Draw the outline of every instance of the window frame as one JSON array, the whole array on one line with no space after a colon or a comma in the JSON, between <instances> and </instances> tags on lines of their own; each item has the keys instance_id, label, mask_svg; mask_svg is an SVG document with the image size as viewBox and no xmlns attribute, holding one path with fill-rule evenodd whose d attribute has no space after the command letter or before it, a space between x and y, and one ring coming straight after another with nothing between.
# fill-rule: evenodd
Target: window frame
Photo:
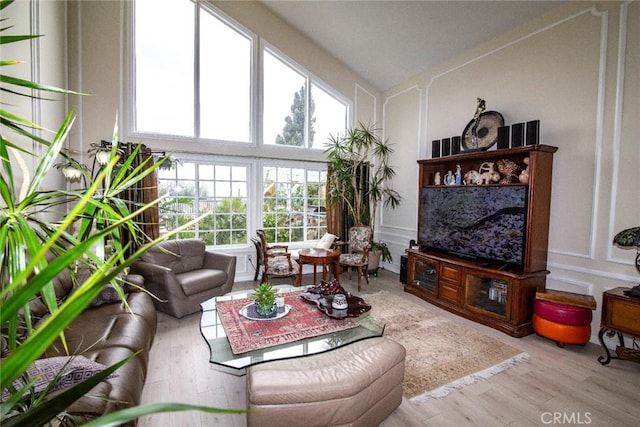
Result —
<instances>
[{"instance_id":1,"label":"window frame","mask_svg":"<svg viewBox=\"0 0 640 427\"><path fill-rule=\"evenodd\" d=\"M129 64L128 78L127 127L128 133L131 137L167 140L187 141L199 143L213 143L217 145L244 146L256 146L258 138L257 130L258 126L256 118L258 114L258 94L259 90L257 69L259 63L257 56L259 52L260 38L254 33L214 6L205 1L199 0L193 0L195 11L194 15L195 23L193 38L195 55L194 84L194 136L187 136L138 130L136 121L137 95L135 84L137 75L136 70L136 47L135 38L136 34L135 1L130 2L129 9L130 23L129 28L130 34L128 46L130 54L128 56ZM200 107L199 103L200 95L200 18L201 8L203 8L214 17L226 25L231 29L250 40L250 77L249 82L250 86L249 127L249 141L238 141L204 138L200 135Z\"/></svg>"},{"instance_id":2,"label":"window frame","mask_svg":"<svg viewBox=\"0 0 640 427\"><path fill-rule=\"evenodd\" d=\"M259 93L260 95L259 107L260 113L260 119L258 124L260 136L258 145L281 150L285 149L300 150L305 150L309 152L322 152L325 147L314 148L309 146L309 122L311 117L308 115L311 89L312 84L316 86L327 93L345 106L346 112L344 132L345 132L351 123L353 105L352 101L295 61L272 44L260 37L259 48L260 65L258 70L260 83ZM297 147L274 144L266 144L264 140L263 129L263 112L265 107L264 92L264 54L266 51L304 77L305 81L306 100L305 111L306 112L304 133L305 135L305 145L302 147Z\"/></svg>"},{"instance_id":3,"label":"window frame","mask_svg":"<svg viewBox=\"0 0 640 427\"><path fill-rule=\"evenodd\" d=\"M260 191L256 190L256 194L260 193L263 195L265 183L264 180L264 167L298 168L307 171L310 169L323 171L328 174L327 166L326 162L304 161L284 161L280 159L259 159L257 166L257 178ZM264 197L260 197L258 202L259 210L256 214L258 216L258 220L256 223L256 227L260 226L260 228L264 227L263 220L265 205L265 201ZM287 244L291 247L295 248L308 246L309 241L310 243L316 242L323 236L318 236L317 239L298 241L278 242L280 244ZM305 182L305 187L307 186L307 182ZM306 195L308 198L308 193Z\"/></svg>"},{"instance_id":4,"label":"window frame","mask_svg":"<svg viewBox=\"0 0 640 427\"><path fill-rule=\"evenodd\" d=\"M135 25L134 2L126 2L129 35L125 47L128 51L124 59L128 61L127 78L122 81L124 113L120 121L125 138L143 143L157 151L164 151L179 159L192 160L204 157L234 164L248 164L250 168L248 172L247 229L247 244L224 245L225 250L245 250L253 246L250 239L255 230L262 226L262 216L264 205L264 197L257 197L262 191L264 185L262 164L266 163L271 166L283 166L291 168L309 166L326 170L326 158L322 148L295 147L263 143L263 47L268 46L271 54L305 76L305 86L309 93L312 84L317 86L344 104L346 108L345 131L352 123L354 101L331 86L276 47L241 24L213 5L203 0L194 0L197 6L202 7L229 26L232 30L240 32L251 39L251 69L250 73L251 97L251 141L247 143L163 134L148 132L139 132L135 130L135 110L136 106L135 91ZM292 248L308 246L313 240L302 242L288 242ZM195 41L198 33L193 36Z\"/></svg>"},{"instance_id":5,"label":"window frame","mask_svg":"<svg viewBox=\"0 0 640 427\"><path fill-rule=\"evenodd\" d=\"M173 156L177 161L196 164L194 180L195 184L194 191L194 209L200 204L200 178L198 170L198 166L202 164L213 165L234 166L247 167L247 210L246 214L247 218L247 243L233 243L221 245L213 245L216 247L230 248L241 247L246 247L250 242L251 233L254 228L252 217L253 217L250 206L250 201L255 199L255 179L256 161L254 160L237 157L228 157L209 155L201 155L178 153ZM200 230L199 224L196 224L194 231L197 234ZM199 215L196 210L194 217Z\"/></svg>"}]
</instances>

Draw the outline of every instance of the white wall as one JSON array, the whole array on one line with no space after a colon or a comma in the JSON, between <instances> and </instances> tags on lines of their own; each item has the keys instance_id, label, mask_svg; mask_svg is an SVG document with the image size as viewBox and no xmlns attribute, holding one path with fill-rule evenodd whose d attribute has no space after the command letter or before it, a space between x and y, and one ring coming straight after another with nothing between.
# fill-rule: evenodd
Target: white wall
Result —
<instances>
[{"instance_id":1,"label":"white wall","mask_svg":"<svg viewBox=\"0 0 640 427\"><path fill-rule=\"evenodd\" d=\"M379 231L392 246L394 255L401 253L410 238L415 238L417 223L407 231L406 223L417 210L417 187L415 178L411 188L409 175L417 176L416 160L430 157L430 141L460 134L474 114L477 96L486 100L488 110L501 111L507 124L540 119L540 143L560 147L554 159L548 269L547 287L593 295L599 304L592 324L593 342L599 328L602 291L615 287L636 285L639 280L632 263L636 251L616 248L610 243L617 231L640 224L640 199L638 167L640 152L637 136L640 132L640 2L631 2L573 3L554 10L549 14L419 75L383 94L385 136L400 143L393 162L401 171L411 171L398 180L407 192L401 215L384 213Z\"/></svg>"}]
</instances>

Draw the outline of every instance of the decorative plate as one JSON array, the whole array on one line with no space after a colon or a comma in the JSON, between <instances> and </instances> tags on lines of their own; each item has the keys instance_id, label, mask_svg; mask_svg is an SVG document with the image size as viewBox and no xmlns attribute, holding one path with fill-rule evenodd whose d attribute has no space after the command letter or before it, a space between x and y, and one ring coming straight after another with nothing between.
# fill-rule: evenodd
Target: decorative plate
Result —
<instances>
[{"instance_id":1,"label":"decorative plate","mask_svg":"<svg viewBox=\"0 0 640 427\"><path fill-rule=\"evenodd\" d=\"M478 118L478 123L476 129L476 134L477 138L475 143L472 136L473 134L473 128L475 124L475 120L473 118L466 126L462 135L462 148L467 151L482 150L486 150L495 144L498 138L498 128L504 125L504 118L499 112L493 111L487 111L480 114Z\"/></svg>"},{"instance_id":2,"label":"decorative plate","mask_svg":"<svg viewBox=\"0 0 640 427\"><path fill-rule=\"evenodd\" d=\"M253 320L266 321L279 319L287 315L291 309L291 305L285 305L282 309L278 309L275 315L271 317L266 317L262 316L257 313L255 303L250 303L240 309L239 312L242 316L248 319Z\"/></svg>"},{"instance_id":3,"label":"decorative plate","mask_svg":"<svg viewBox=\"0 0 640 427\"><path fill-rule=\"evenodd\" d=\"M317 299L316 303L320 311L321 311L331 318L342 319L348 317L357 317L367 312L371 309L370 305L365 303L362 298L347 293L348 308L344 309L336 309L332 307L333 295L324 295Z\"/></svg>"}]
</instances>

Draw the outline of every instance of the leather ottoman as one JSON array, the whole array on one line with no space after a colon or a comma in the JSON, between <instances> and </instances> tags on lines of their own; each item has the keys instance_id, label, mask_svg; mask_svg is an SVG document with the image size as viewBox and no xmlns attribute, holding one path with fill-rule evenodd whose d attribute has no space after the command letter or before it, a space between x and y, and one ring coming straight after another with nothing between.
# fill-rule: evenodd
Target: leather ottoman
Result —
<instances>
[{"instance_id":1,"label":"leather ottoman","mask_svg":"<svg viewBox=\"0 0 640 427\"><path fill-rule=\"evenodd\" d=\"M584 345L590 340L591 330L590 324L592 320L592 313L591 309L570 304L536 299L534 302L534 312L532 320L532 325L535 332L544 337L554 340L559 347L564 347L565 344L571 344Z\"/></svg>"},{"instance_id":2,"label":"leather ottoman","mask_svg":"<svg viewBox=\"0 0 640 427\"><path fill-rule=\"evenodd\" d=\"M324 353L301 358L262 363L247 369L247 399L248 405L247 426L346 426L376 426L399 406L402 400L402 385L405 367L405 348L394 341L381 337L362 340Z\"/></svg>"}]
</instances>

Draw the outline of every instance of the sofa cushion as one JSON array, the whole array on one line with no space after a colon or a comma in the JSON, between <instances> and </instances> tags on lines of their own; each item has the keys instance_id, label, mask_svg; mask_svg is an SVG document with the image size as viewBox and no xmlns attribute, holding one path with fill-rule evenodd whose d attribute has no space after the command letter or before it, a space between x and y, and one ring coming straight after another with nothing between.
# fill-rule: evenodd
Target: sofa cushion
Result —
<instances>
[{"instance_id":1,"label":"sofa cushion","mask_svg":"<svg viewBox=\"0 0 640 427\"><path fill-rule=\"evenodd\" d=\"M178 281L185 295L190 296L218 287L223 286L227 280L227 275L223 270L204 269L181 273L176 275Z\"/></svg>"},{"instance_id":2,"label":"sofa cushion","mask_svg":"<svg viewBox=\"0 0 640 427\"><path fill-rule=\"evenodd\" d=\"M76 356L63 356L38 359L31 365L27 368L26 373L30 381L34 379L33 390L35 397L39 396L48 386L53 380L57 379L50 389L51 392L72 386L81 382L104 370L106 366L91 360L81 355ZM24 388L25 383L23 379L19 378L12 383L16 389ZM1 396L0 401L6 401L10 396L10 392L4 391ZM119 374L113 373L108 378L116 377Z\"/></svg>"},{"instance_id":3,"label":"sofa cushion","mask_svg":"<svg viewBox=\"0 0 640 427\"><path fill-rule=\"evenodd\" d=\"M177 274L201 268L203 266L205 254L205 246L204 242L198 239L180 239L182 240L167 241L151 248L139 258L140 260L172 269Z\"/></svg>"},{"instance_id":4,"label":"sofa cushion","mask_svg":"<svg viewBox=\"0 0 640 427\"><path fill-rule=\"evenodd\" d=\"M116 346L126 348L133 352L150 349L156 330L157 313L149 295L139 292L134 292L126 295L126 299L130 312L122 302L102 305L84 310L65 330L65 339L70 352L77 354ZM58 338L45 352L47 357L65 355L65 348ZM142 354L143 359L148 356Z\"/></svg>"},{"instance_id":5,"label":"sofa cushion","mask_svg":"<svg viewBox=\"0 0 640 427\"><path fill-rule=\"evenodd\" d=\"M331 249L332 246L335 241L335 240L339 237L330 233L325 233L316 245L316 248L329 249Z\"/></svg>"}]
</instances>

